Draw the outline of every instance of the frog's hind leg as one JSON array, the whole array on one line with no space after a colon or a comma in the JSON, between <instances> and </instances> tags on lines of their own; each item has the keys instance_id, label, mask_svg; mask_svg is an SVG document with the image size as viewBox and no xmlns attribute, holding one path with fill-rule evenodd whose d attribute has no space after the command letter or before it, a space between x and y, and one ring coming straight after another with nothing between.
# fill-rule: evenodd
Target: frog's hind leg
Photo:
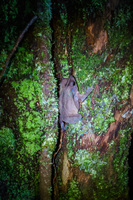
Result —
<instances>
[{"instance_id":1,"label":"frog's hind leg","mask_svg":"<svg viewBox=\"0 0 133 200\"><path fill-rule=\"evenodd\" d=\"M71 116L67 117L66 116L64 121L67 123L75 124L76 123L82 119L80 118L82 118L80 114L78 114Z\"/></svg>"}]
</instances>

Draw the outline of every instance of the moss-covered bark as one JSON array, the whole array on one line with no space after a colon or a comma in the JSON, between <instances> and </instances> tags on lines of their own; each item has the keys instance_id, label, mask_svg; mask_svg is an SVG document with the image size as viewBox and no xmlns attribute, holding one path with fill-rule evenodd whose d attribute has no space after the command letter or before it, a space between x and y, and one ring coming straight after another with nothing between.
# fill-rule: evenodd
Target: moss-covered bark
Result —
<instances>
[{"instance_id":1,"label":"moss-covered bark","mask_svg":"<svg viewBox=\"0 0 133 200\"><path fill-rule=\"evenodd\" d=\"M52 34L50 26L50 21L51 17L50 12L50 1L46 1L40 6L45 7L44 17L41 13L37 21L28 32L18 50L11 61L6 78L1 87L0 97L1 103L0 111L1 117L1 127L0 131L1 141L0 146L1 162L1 170L0 187L1 199L51 199L52 193L51 195L52 155L56 145L58 129L57 125L58 117L58 112L56 92L56 81L54 77L54 72L53 63L50 61L51 57L51 36ZM2 61L3 63L6 55L4 50L1 52Z\"/></svg>"},{"instance_id":2,"label":"moss-covered bark","mask_svg":"<svg viewBox=\"0 0 133 200\"><path fill-rule=\"evenodd\" d=\"M47 199L51 199L52 197L52 157L56 146L58 133L58 112L57 95L56 97L57 89L57 82L55 81L53 63L50 61L51 57L51 44L49 41L49 37L51 34L51 29L48 30L50 31L43 31L41 28L38 37L38 29L39 28L35 29L36 35L35 39L36 43L35 51L37 55L35 62L35 64L38 70L42 88L42 94L41 96L42 100L42 104L44 112L43 118L44 120L44 127L43 131L44 131L43 141L41 149L40 168L40 199L44 200Z\"/></svg>"},{"instance_id":3,"label":"moss-covered bark","mask_svg":"<svg viewBox=\"0 0 133 200\"><path fill-rule=\"evenodd\" d=\"M76 199L93 200L102 199L115 200L128 198L128 162L127 158L129 151L133 119L133 90L132 33L132 12L130 6L123 1L98 1L62 1L52 2L53 19L51 13L51 0L45 0L43 1L38 1L38 20L30 30L22 42L10 63L10 67L5 80L1 87L0 98L1 107L0 108L1 125L0 132L1 175L0 180L0 190L2 199L39 199L46 200L50 199L61 200L66 199L72 200ZM67 123L67 129L64 133L60 131L60 144L56 145L60 126L58 128L58 101L57 97L59 84L62 77L67 77L72 73L76 78L81 94L89 86L94 83L94 90L82 104L80 112L83 117L82 120L74 125ZM1 63L4 63L9 50L3 49L0 55ZM16 1L14 1L13 7L16 7ZM3 38L8 38L10 32Z\"/></svg>"},{"instance_id":4,"label":"moss-covered bark","mask_svg":"<svg viewBox=\"0 0 133 200\"><path fill-rule=\"evenodd\" d=\"M75 13L67 12L65 20L62 16L62 12L58 8L60 15L58 19L58 23L55 29L55 37L58 29L58 38L66 37L63 39L67 42L61 48L59 40L54 37L58 56L58 65L62 67L60 72L62 73L61 77L66 77L69 72L75 75L81 92L94 83L95 87L93 92L82 105L81 112L83 116L83 120L75 125L67 125L67 129L63 136L62 143L62 147L56 158L56 165L58 166L56 170L55 191L55 199L96 199L128 199L128 161L127 159L129 151L131 135L133 106L132 103L132 73L133 75L132 51L122 51L130 48L132 44L132 40L131 33L128 28L128 25L131 14L125 7L121 8L121 3L118 7L118 2L110 9L107 4L103 13L97 12L96 16L91 15L88 17L86 12L83 7L79 9L79 13ZM71 34L71 45L69 45L67 38ZM70 70L70 58L72 65L72 70ZM72 29L67 29L68 25ZM67 6L66 4L66 10L69 10ZM124 24L121 20L124 19ZM65 72L67 68L67 75ZM63 34L65 29L65 35Z\"/></svg>"}]
</instances>

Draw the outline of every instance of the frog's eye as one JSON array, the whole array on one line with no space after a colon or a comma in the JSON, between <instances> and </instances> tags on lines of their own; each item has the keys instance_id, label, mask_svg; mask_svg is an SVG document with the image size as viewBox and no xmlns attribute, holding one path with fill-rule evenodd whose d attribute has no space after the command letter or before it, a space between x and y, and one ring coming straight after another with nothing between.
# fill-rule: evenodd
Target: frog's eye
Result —
<instances>
[{"instance_id":1,"label":"frog's eye","mask_svg":"<svg viewBox=\"0 0 133 200\"><path fill-rule=\"evenodd\" d=\"M75 83L73 80L73 85L74 87Z\"/></svg>"},{"instance_id":2,"label":"frog's eye","mask_svg":"<svg viewBox=\"0 0 133 200\"><path fill-rule=\"evenodd\" d=\"M76 84L75 81L71 81L70 84L71 88L72 87Z\"/></svg>"}]
</instances>

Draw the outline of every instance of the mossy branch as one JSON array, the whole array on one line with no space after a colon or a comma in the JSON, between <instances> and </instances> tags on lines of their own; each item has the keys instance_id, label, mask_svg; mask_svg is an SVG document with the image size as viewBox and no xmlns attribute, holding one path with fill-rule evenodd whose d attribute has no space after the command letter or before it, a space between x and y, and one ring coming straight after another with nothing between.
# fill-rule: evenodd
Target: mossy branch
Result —
<instances>
[{"instance_id":1,"label":"mossy branch","mask_svg":"<svg viewBox=\"0 0 133 200\"><path fill-rule=\"evenodd\" d=\"M7 58L5 64L3 66L3 70L0 75L0 86L3 81L4 75L5 73L11 58L15 52L19 44L23 38L25 33L27 32L30 26L34 23L37 18L37 16L34 16L27 25L23 31L18 38L17 42L16 43L11 52Z\"/></svg>"}]
</instances>

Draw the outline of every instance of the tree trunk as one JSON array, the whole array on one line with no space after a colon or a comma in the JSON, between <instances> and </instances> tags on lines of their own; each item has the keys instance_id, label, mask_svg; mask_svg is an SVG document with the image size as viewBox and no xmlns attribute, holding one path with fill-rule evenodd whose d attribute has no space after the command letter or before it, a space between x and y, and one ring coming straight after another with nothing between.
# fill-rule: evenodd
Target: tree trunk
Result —
<instances>
[{"instance_id":1,"label":"tree trunk","mask_svg":"<svg viewBox=\"0 0 133 200\"><path fill-rule=\"evenodd\" d=\"M73 11L72 15L67 18L67 23L71 29L67 28L65 22L64 25L60 18L54 20L54 32L55 46L54 50L56 55L55 60L55 64L62 75L59 77L66 77L65 70L67 65L68 74L75 74L80 90L85 90L85 87L90 86L93 82L95 86L93 91L88 99L83 103L81 108L83 115L83 120L75 125L67 124L67 130L63 133L62 142L62 146L55 159L56 169L56 178L54 184L54 199L77 199L81 200L112 199L128 199L128 156L130 145L131 137L133 101L132 92L131 70L128 75L130 77L128 83L129 84L127 96L123 97L118 95L119 91L123 91L123 95L126 91L126 86L122 86L123 83L124 74L128 67L125 60L123 64L125 67L121 68L124 56L117 60L117 56L122 49L112 49L108 42L109 41L108 34L109 30L104 29L106 16L111 21L114 13L120 1L115 1L111 8L108 4L102 17L99 13L96 17L83 18ZM64 38L64 46L61 46L59 38ZM131 53L132 52L127 52L127 61ZM72 70L70 70L69 66L72 62ZM118 71L123 74L122 76L119 76ZM115 66L111 67L113 62L115 62ZM112 75L112 69L116 72ZM57 67L62 65L62 69ZM59 26L61 22L63 26ZM68 14L70 14L67 7ZM56 54L58 51L58 57Z\"/></svg>"},{"instance_id":2,"label":"tree trunk","mask_svg":"<svg viewBox=\"0 0 133 200\"><path fill-rule=\"evenodd\" d=\"M50 200L52 197L52 160L53 152L56 146L58 133L57 125L58 117L58 113L56 91L56 84L55 78L53 73L54 69L53 68L53 64L50 60L51 56L51 45L47 45L50 44L49 39L51 36L51 32L46 32L42 30L41 33L41 37L35 37L36 45L34 48L35 53L37 56L37 60L36 58L35 65L39 68L40 66L40 71L39 75L42 87L42 93L43 109L45 110L44 115L44 121L45 125L44 130L45 137L42 146L40 161L40 199L43 200ZM34 31L35 35L38 35L38 31L36 28Z\"/></svg>"}]
</instances>

